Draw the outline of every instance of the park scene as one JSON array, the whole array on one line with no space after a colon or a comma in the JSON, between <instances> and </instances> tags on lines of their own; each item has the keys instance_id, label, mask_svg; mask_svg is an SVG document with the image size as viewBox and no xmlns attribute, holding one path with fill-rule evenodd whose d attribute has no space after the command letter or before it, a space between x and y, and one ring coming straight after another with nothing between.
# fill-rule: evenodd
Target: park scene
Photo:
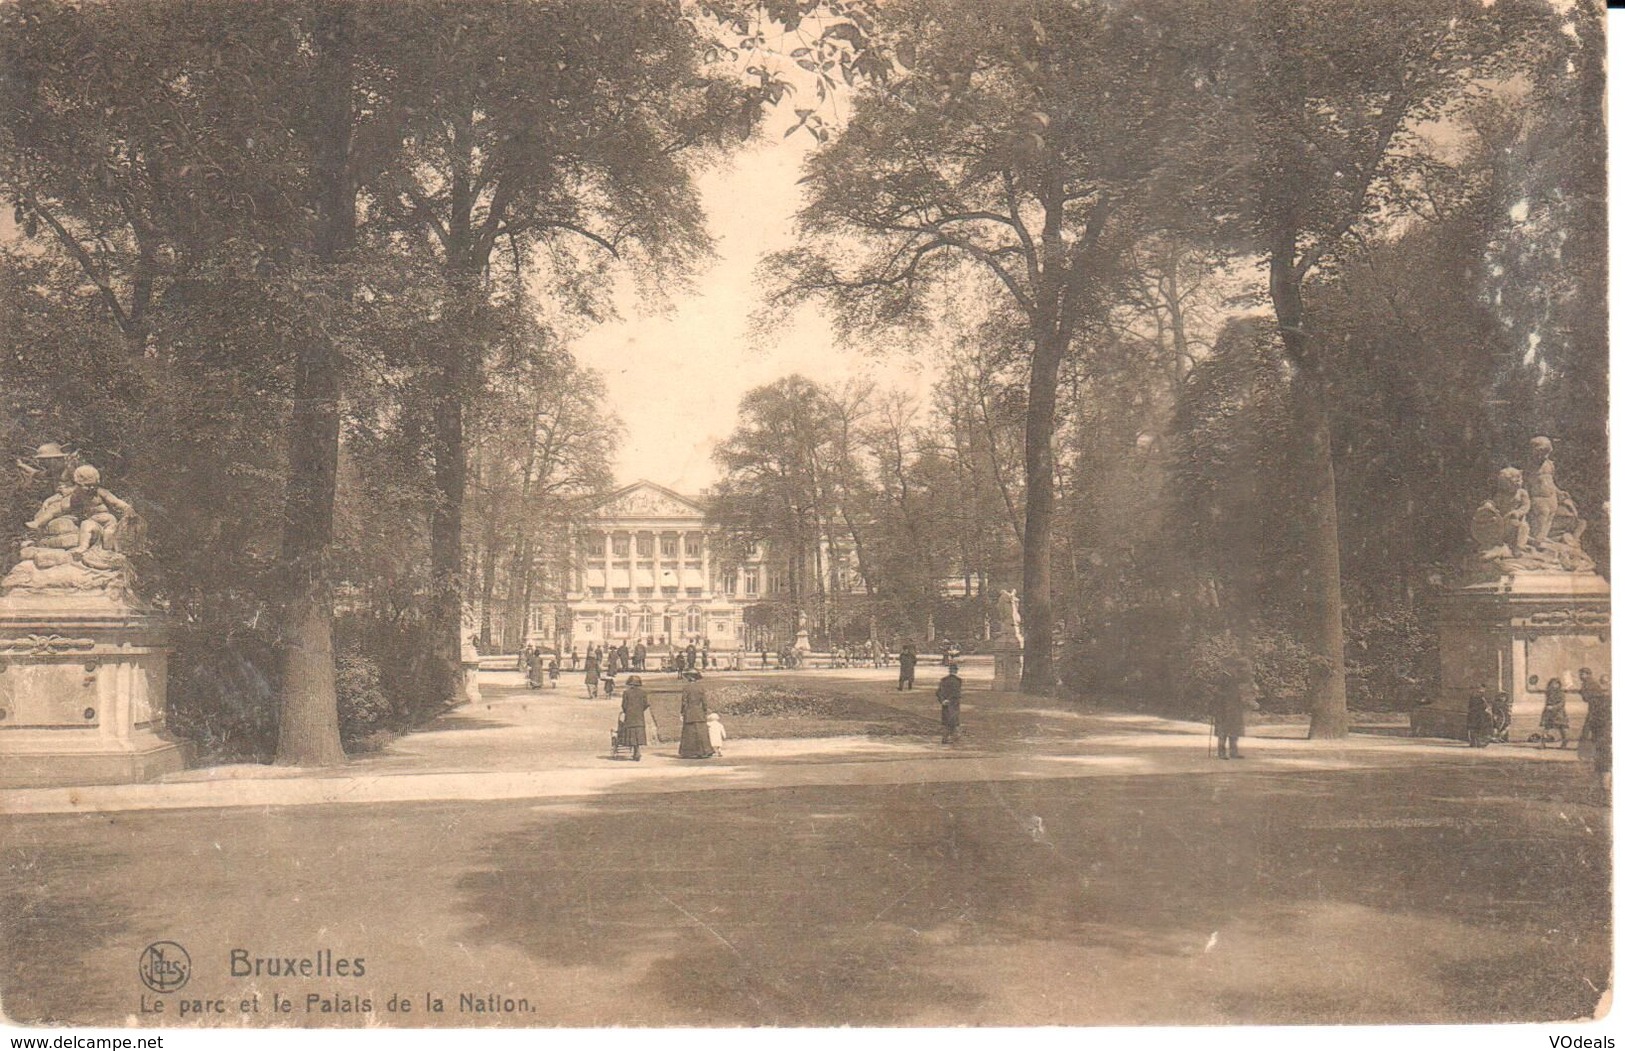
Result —
<instances>
[{"instance_id":1,"label":"park scene","mask_svg":"<svg viewBox=\"0 0 1625 1051\"><path fill-rule=\"evenodd\" d=\"M487 0L21 0L0 10L0 339L0 859L0 1011L8 1025L166 1028L1236 1026L1548 1023L1584 1036L1612 1009L1611 607L1603 5L1479 0Z\"/></svg>"}]
</instances>

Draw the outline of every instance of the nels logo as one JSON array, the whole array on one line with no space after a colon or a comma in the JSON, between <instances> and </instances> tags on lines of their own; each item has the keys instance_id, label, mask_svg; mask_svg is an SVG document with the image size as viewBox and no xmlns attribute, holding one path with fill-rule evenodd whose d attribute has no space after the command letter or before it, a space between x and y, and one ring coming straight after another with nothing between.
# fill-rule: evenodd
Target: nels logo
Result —
<instances>
[{"instance_id":1,"label":"nels logo","mask_svg":"<svg viewBox=\"0 0 1625 1051\"><path fill-rule=\"evenodd\" d=\"M191 963L189 955L183 947L167 940L149 944L141 954L138 965L138 971L144 984L154 992L169 993L177 991L186 985L190 977Z\"/></svg>"}]
</instances>

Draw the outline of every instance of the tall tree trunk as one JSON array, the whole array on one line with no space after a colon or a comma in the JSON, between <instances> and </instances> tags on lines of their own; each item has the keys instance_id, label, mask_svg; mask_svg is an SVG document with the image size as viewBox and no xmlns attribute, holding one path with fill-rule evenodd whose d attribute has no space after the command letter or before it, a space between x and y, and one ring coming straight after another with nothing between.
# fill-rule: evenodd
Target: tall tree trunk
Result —
<instances>
[{"instance_id":1,"label":"tall tree trunk","mask_svg":"<svg viewBox=\"0 0 1625 1051\"><path fill-rule=\"evenodd\" d=\"M1294 414L1301 434L1307 439L1306 459L1308 487L1301 500L1309 547L1304 573L1307 613L1304 624L1307 645L1312 655L1309 694L1311 738L1338 738L1348 734L1338 512L1331 426L1324 370L1305 333L1301 281L1294 269L1294 239L1283 236L1272 250L1270 264L1270 291L1285 351L1297 369L1293 385Z\"/></svg>"},{"instance_id":2,"label":"tall tree trunk","mask_svg":"<svg viewBox=\"0 0 1625 1051\"><path fill-rule=\"evenodd\" d=\"M1056 684L1053 656L1053 604L1051 594L1051 538L1055 508L1053 439L1060 363L1065 349L1064 338L1051 326L1045 326L1035 341L1025 433L1026 489L1026 512L1024 524L1022 614L1025 630L1021 692L1046 695Z\"/></svg>"},{"instance_id":3,"label":"tall tree trunk","mask_svg":"<svg viewBox=\"0 0 1625 1051\"><path fill-rule=\"evenodd\" d=\"M496 595L497 535L494 512L487 524L481 556L481 646L490 651L492 644L492 609Z\"/></svg>"},{"instance_id":4,"label":"tall tree trunk","mask_svg":"<svg viewBox=\"0 0 1625 1051\"><path fill-rule=\"evenodd\" d=\"M467 386L467 326L459 326L442 341L433 412L434 435L433 448L435 498L430 523L430 605L429 684L434 701L448 705L458 704L462 696L463 574L462 540L464 491L466 482L466 453L463 423L463 403ZM469 311L459 308L451 316L466 319ZM461 299L462 288L452 292Z\"/></svg>"},{"instance_id":5,"label":"tall tree trunk","mask_svg":"<svg viewBox=\"0 0 1625 1051\"><path fill-rule=\"evenodd\" d=\"M444 248L448 303L445 312L445 332L434 351L436 386L433 402L434 499L430 525L429 688L434 701L453 706L463 699L463 668L465 573L462 541L468 458L464 419L465 403L472 396L479 352L479 323L482 313L484 260L479 257L473 225L474 191L470 180L474 162L471 112L459 112L450 148L453 152Z\"/></svg>"},{"instance_id":6,"label":"tall tree trunk","mask_svg":"<svg viewBox=\"0 0 1625 1051\"><path fill-rule=\"evenodd\" d=\"M289 579L282 624L281 708L276 759L279 764L301 766L335 765L345 761L339 731L335 673L331 556L339 439L339 356L326 332L312 325L297 338L289 438L289 479L284 508L282 560ZM322 10L316 22L316 40L322 59L324 113L315 129L314 186L317 208L314 253L319 266L332 266L352 244L355 224L355 188L349 166L351 143L352 13L342 4Z\"/></svg>"},{"instance_id":7,"label":"tall tree trunk","mask_svg":"<svg viewBox=\"0 0 1625 1051\"><path fill-rule=\"evenodd\" d=\"M503 640L504 646L516 649L523 647L530 631L529 584L530 544L529 539L522 539L514 548L508 561L506 610Z\"/></svg>"}]
</instances>

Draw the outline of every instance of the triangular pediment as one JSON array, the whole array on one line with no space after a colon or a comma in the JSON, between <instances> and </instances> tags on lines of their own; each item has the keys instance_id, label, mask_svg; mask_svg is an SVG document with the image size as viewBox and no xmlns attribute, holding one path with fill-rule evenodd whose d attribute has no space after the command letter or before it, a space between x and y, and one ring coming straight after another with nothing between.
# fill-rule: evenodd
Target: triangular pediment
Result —
<instances>
[{"instance_id":1,"label":"triangular pediment","mask_svg":"<svg viewBox=\"0 0 1625 1051\"><path fill-rule=\"evenodd\" d=\"M595 517L607 519L636 518L693 518L704 516L705 507L692 499L655 483L641 480L615 492L592 512Z\"/></svg>"}]
</instances>

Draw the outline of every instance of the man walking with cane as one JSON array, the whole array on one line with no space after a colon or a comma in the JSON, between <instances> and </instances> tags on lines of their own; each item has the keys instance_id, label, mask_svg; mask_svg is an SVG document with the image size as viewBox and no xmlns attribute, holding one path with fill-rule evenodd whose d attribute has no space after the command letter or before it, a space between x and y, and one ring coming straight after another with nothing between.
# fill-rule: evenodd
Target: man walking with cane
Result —
<instances>
[{"instance_id":1,"label":"man walking with cane","mask_svg":"<svg viewBox=\"0 0 1625 1051\"><path fill-rule=\"evenodd\" d=\"M1239 739L1244 733L1248 713L1259 709L1257 686L1251 662L1244 657L1238 656L1232 660L1230 672L1216 701L1213 713L1213 733L1217 740L1218 758L1224 760L1244 758L1239 751Z\"/></svg>"}]
</instances>

